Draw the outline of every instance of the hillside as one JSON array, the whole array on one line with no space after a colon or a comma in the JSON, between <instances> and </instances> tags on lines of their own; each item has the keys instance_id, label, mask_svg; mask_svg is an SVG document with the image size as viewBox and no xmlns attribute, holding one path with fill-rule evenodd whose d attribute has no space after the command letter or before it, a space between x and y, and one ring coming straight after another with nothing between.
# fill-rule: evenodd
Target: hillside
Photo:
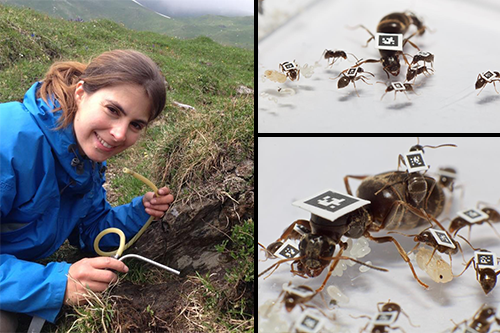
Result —
<instances>
[{"instance_id":1,"label":"hillside","mask_svg":"<svg viewBox=\"0 0 500 333\"><path fill-rule=\"evenodd\" d=\"M165 18L129 0L87 0L83 1L75 0L60 1L56 0L0 0L0 3L34 9L55 18L62 18L68 20L79 20L88 21L98 19L107 19L121 24L130 29L141 31L151 31L182 39L206 36L221 44L253 49L254 41L254 17L226 17L209 15L195 18L191 17Z\"/></svg>"},{"instance_id":2,"label":"hillside","mask_svg":"<svg viewBox=\"0 0 500 333\"><path fill-rule=\"evenodd\" d=\"M163 219L152 224L130 251L183 271L184 277L174 277L148 265L130 261L130 273L120 277L120 283L106 294L97 296L102 307L83 306L63 310L56 326L47 324L43 332L197 332L202 331L225 332L253 332L253 223L254 211L253 198L254 102L254 55L252 51L236 47L223 46L206 37L184 40L150 32L138 32L108 20L95 20L84 22L55 19L30 9L0 5L0 103L22 99L24 94L35 81L43 79L45 72L54 61L69 60L87 62L94 56L111 49L135 49L148 55L159 65L167 81L167 105L162 115L150 125L136 145L108 161L105 186L110 204L119 205L147 192L147 187L121 171L126 166L149 178L158 186L168 185L175 197L174 203ZM82 257L81 252L67 245L47 260L74 262ZM181 108L178 103L187 104L193 108Z\"/></svg>"}]
</instances>

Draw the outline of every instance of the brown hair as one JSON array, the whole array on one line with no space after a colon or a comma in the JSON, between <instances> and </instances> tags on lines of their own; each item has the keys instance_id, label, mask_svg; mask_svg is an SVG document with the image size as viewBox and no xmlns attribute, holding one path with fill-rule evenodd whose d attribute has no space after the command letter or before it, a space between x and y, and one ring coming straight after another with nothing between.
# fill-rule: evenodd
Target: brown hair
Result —
<instances>
[{"instance_id":1,"label":"brown hair","mask_svg":"<svg viewBox=\"0 0 500 333\"><path fill-rule=\"evenodd\" d=\"M102 54L91 61L88 65L77 62L55 62L46 73L44 81L37 95L48 103L48 98L58 100L60 107L52 111L63 111L60 120L60 127L65 127L73 122L77 109L75 98L76 85L80 80L84 81L83 88L86 93L91 94L103 88L128 83L133 83L143 87L150 101L150 115L148 120L152 121L160 115L166 103L166 95L165 80L156 64L147 56L137 51L131 50L114 50Z\"/></svg>"}]
</instances>

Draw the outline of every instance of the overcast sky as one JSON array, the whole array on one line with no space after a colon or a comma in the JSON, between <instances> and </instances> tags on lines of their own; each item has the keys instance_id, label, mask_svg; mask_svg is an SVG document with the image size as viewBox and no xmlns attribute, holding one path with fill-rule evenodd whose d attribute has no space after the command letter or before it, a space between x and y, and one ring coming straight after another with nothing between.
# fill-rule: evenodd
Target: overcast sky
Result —
<instances>
[{"instance_id":1,"label":"overcast sky","mask_svg":"<svg viewBox=\"0 0 500 333\"><path fill-rule=\"evenodd\" d=\"M249 16L254 15L254 0L132 0L150 9L170 17L183 16L198 16L207 14L227 16Z\"/></svg>"}]
</instances>

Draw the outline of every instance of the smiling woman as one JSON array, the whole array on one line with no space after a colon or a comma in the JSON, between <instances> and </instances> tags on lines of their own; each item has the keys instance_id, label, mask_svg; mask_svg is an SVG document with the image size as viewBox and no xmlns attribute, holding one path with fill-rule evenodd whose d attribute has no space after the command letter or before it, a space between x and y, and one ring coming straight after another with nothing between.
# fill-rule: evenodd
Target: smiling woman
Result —
<instances>
[{"instance_id":1,"label":"smiling woman","mask_svg":"<svg viewBox=\"0 0 500 333\"><path fill-rule=\"evenodd\" d=\"M136 143L143 129L163 111L166 98L165 80L156 64L144 54L131 50L116 50L101 54L87 65L76 62L58 62L52 65L43 81L35 83L27 92L22 103L16 102L0 104L0 131L2 135L0 154L0 231L2 241L0 245L0 284L1 314L0 331L15 330L15 313L24 313L54 322L63 304L84 303L87 287L94 291L102 291L118 278L112 270L125 272L129 269L117 259L100 257L81 260L73 264L54 262L44 266L31 261L51 256L65 240L87 252L94 252L93 242L101 230L112 227L122 229L127 239L131 239L150 217L161 217L174 199L167 187L160 188L156 197L152 191L136 198L129 204L112 208L106 200L106 193L102 186L104 182L105 161ZM102 249L116 248L119 240L106 236L100 243Z\"/></svg>"}]
</instances>

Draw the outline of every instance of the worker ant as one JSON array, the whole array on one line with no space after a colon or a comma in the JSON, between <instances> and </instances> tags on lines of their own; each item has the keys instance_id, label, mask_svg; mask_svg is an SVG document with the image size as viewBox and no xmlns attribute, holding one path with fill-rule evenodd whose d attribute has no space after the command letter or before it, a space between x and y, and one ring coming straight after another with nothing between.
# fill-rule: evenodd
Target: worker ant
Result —
<instances>
[{"instance_id":1,"label":"worker ant","mask_svg":"<svg viewBox=\"0 0 500 333\"><path fill-rule=\"evenodd\" d=\"M331 63L328 64L328 66L332 66L339 58L343 58L345 61L347 58L347 54L351 55L358 61L357 57L353 56L355 55L351 53L346 53L345 51L339 50L332 51L332 50L325 49L322 56L327 60L332 59Z\"/></svg>"},{"instance_id":2,"label":"worker ant","mask_svg":"<svg viewBox=\"0 0 500 333\"><path fill-rule=\"evenodd\" d=\"M323 290L333 271L341 260L350 260L361 265L383 271L388 271L383 268L376 267L352 258L343 256L343 252L347 247L347 243L341 241L341 237L359 238L367 234L365 225L370 223L371 219L367 210L362 207L370 202L334 191L329 190L304 201L295 201L294 205L311 211L311 220L298 220L294 222L287 228L276 242L286 243L290 239L300 239L297 256L293 256L280 260L258 275L260 276L272 269L270 276L282 263L292 261L291 272L304 278L319 276L328 265L330 265L325 279L316 292ZM336 245L340 245L338 253L334 256Z\"/></svg>"},{"instance_id":3,"label":"worker ant","mask_svg":"<svg viewBox=\"0 0 500 333\"><path fill-rule=\"evenodd\" d=\"M396 94L399 92L403 92L409 100L409 98L407 94L406 95L406 91L412 92L416 94L414 90L413 89L413 84L410 83L392 82L387 87L384 94L383 95L382 94L381 101L388 92L395 91L394 100L396 99Z\"/></svg>"},{"instance_id":4,"label":"worker ant","mask_svg":"<svg viewBox=\"0 0 500 333\"><path fill-rule=\"evenodd\" d=\"M406 81L410 81L415 78L414 83L417 75L424 74L424 76L431 75L432 75L434 71L432 68L428 68L423 64L416 64L418 65L413 65L408 67L406 78ZM431 72L428 71L430 70Z\"/></svg>"},{"instance_id":5,"label":"worker ant","mask_svg":"<svg viewBox=\"0 0 500 333\"><path fill-rule=\"evenodd\" d=\"M497 236L500 237L500 236L496 230L493 226L492 223L500 222L500 214L496 209L485 207L481 209L470 209L458 212L458 216L451 221L449 228L449 232L455 236L463 227L468 226L469 230L469 234L468 238L470 239L470 232L473 225L478 225L486 223L492 228ZM477 206L484 204L480 202Z\"/></svg>"},{"instance_id":6,"label":"worker ant","mask_svg":"<svg viewBox=\"0 0 500 333\"><path fill-rule=\"evenodd\" d=\"M438 178L438 182L442 187L446 188L451 192L453 192L455 188L455 181L457 177L457 172L455 168L451 167L440 167L437 172Z\"/></svg>"},{"instance_id":7,"label":"worker ant","mask_svg":"<svg viewBox=\"0 0 500 333\"><path fill-rule=\"evenodd\" d=\"M479 95L487 84L489 83L493 83L495 91L498 93L496 94L500 93L496 90L496 86L495 81L500 81L500 72L494 71L485 71L487 72L480 73L477 78L477 80L475 84L475 88L476 90L482 88L477 95Z\"/></svg>"},{"instance_id":8,"label":"worker ant","mask_svg":"<svg viewBox=\"0 0 500 333\"><path fill-rule=\"evenodd\" d=\"M500 326L500 319L496 316L497 309L493 307L483 304L474 315L471 323L463 332L465 333L470 332L485 333L489 332L492 324L496 323ZM455 326L451 332L452 333L456 331L460 325L465 324L467 325L467 319L455 325ZM469 327L472 330L468 330Z\"/></svg>"},{"instance_id":9,"label":"worker ant","mask_svg":"<svg viewBox=\"0 0 500 333\"><path fill-rule=\"evenodd\" d=\"M338 89L344 88L344 87L348 86L350 82L352 82L354 86L354 88L358 97L360 97L358 92L356 88L355 81L361 80L365 83L370 85L372 85L364 80L368 78L367 77L363 75L358 75L358 73L366 73L371 75L373 76L375 75L371 73L363 70L363 68L359 67L352 67L341 72L335 79L342 75L338 82Z\"/></svg>"},{"instance_id":10,"label":"worker ant","mask_svg":"<svg viewBox=\"0 0 500 333\"><path fill-rule=\"evenodd\" d=\"M292 81L299 80L300 76L300 70L297 66L295 62L285 62L280 64L279 65L279 69Z\"/></svg>"},{"instance_id":11,"label":"worker ant","mask_svg":"<svg viewBox=\"0 0 500 333\"><path fill-rule=\"evenodd\" d=\"M387 14L382 18L377 26L377 32L376 36L372 33L363 25L359 25L353 28L361 27L366 30L371 36L368 40L365 46L366 47L371 40L375 40L381 56L381 59L369 59L359 62L356 66L366 63L373 63L380 62L389 79L390 75L399 76L400 68L399 56L402 55L406 63L409 64L403 51L403 48L406 43L409 43L418 50L420 50L418 46L409 40L416 35L422 35L426 28L420 20L412 12L396 13ZM418 30L403 40L403 36L412 24L416 26Z\"/></svg>"},{"instance_id":12,"label":"worker ant","mask_svg":"<svg viewBox=\"0 0 500 333\"><path fill-rule=\"evenodd\" d=\"M381 333L388 332L388 329L397 329L397 327L391 327L392 324L396 322L398 318L401 313L405 315L408 319L409 323L414 327L419 327L414 325L413 325L409 317L402 309L400 305L389 300L388 302L381 302L377 303L377 308L378 312L373 319L371 317L364 315L358 318L367 318L372 321L368 323L361 329L361 332L365 332L371 322L372 326L371 333ZM383 304L382 308L379 307Z\"/></svg>"},{"instance_id":13,"label":"worker ant","mask_svg":"<svg viewBox=\"0 0 500 333\"><path fill-rule=\"evenodd\" d=\"M424 51L420 51L413 57L411 65L414 65L421 61L425 63L426 62L427 62L431 63L431 67L433 68L434 56L432 53Z\"/></svg>"}]
</instances>

